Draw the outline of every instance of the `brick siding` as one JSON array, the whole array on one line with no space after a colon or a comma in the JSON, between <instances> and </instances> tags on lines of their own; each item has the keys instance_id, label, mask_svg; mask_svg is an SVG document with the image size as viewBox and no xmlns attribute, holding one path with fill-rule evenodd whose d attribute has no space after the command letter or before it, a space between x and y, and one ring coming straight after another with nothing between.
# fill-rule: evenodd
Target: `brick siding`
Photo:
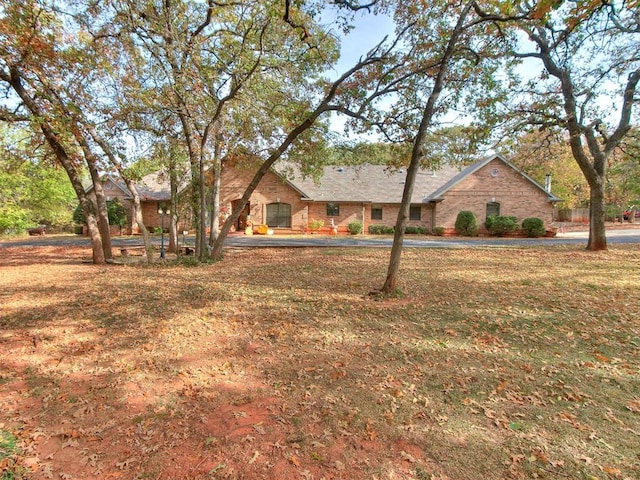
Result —
<instances>
[{"instance_id":1,"label":"brick siding","mask_svg":"<svg viewBox=\"0 0 640 480\"><path fill-rule=\"evenodd\" d=\"M476 216L479 224L483 224L486 219L486 204L490 202L496 202L500 204L500 214L506 216L515 216L520 224L526 217L538 217L547 225L553 221L553 204L548 201L546 193L542 190L534 187L529 180L501 161L496 159L468 177L447 192L443 201L436 205L436 226L453 229L458 212L465 210L472 211Z\"/></svg>"},{"instance_id":2,"label":"brick siding","mask_svg":"<svg viewBox=\"0 0 640 480\"><path fill-rule=\"evenodd\" d=\"M291 231L305 231L308 223L308 203L301 201L301 194L294 189L277 175L269 171L262 179L249 199L250 213L254 225L261 224L266 224L266 205L273 203L283 203L291 205ZM220 201L221 212L224 208L230 213L234 201L239 200L253 177L253 172L239 169L226 169L222 175ZM275 229L279 231L290 229Z\"/></svg>"}]
</instances>

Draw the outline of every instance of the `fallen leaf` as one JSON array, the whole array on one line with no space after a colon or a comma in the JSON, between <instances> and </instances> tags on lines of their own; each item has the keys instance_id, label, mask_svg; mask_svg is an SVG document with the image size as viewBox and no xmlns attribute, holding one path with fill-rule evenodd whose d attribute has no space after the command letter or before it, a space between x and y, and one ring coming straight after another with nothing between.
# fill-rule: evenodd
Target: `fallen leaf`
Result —
<instances>
[{"instance_id":1,"label":"fallen leaf","mask_svg":"<svg viewBox=\"0 0 640 480\"><path fill-rule=\"evenodd\" d=\"M73 447L78 447L78 441L72 438L69 438L67 441L62 444L62 448L70 447L75 448Z\"/></svg>"},{"instance_id":2,"label":"fallen leaf","mask_svg":"<svg viewBox=\"0 0 640 480\"><path fill-rule=\"evenodd\" d=\"M606 356L596 352L593 356L597 360L604 363L610 363L611 361L611 359L610 358Z\"/></svg>"},{"instance_id":3,"label":"fallen leaf","mask_svg":"<svg viewBox=\"0 0 640 480\"><path fill-rule=\"evenodd\" d=\"M628 403L627 402L626 408L632 412L636 413L640 413L640 400L634 400Z\"/></svg>"},{"instance_id":4,"label":"fallen leaf","mask_svg":"<svg viewBox=\"0 0 640 480\"><path fill-rule=\"evenodd\" d=\"M125 460L121 462L116 462L116 466L118 469L123 470L127 469L134 463L136 459L132 457L130 458Z\"/></svg>"},{"instance_id":5,"label":"fallen leaf","mask_svg":"<svg viewBox=\"0 0 640 480\"><path fill-rule=\"evenodd\" d=\"M606 466L602 467L602 469L605 473L616 476L621 476L622 474L621 470L617 468L609 466Z\"/></svg>"},{"instance_id":6,"label":"fallen leaf","mask_svg":"<svg viewBox=\"0 0 640 480\"><path fill-rule=\"evenodd\" d=\"M402 458L402 459L407 461L410 463L416 463L417 460L411 455L403 450L401 452L400 450L400 455Z\"/></svg>"},{"instance_id":7,"label":"fallen leaf","mask_svg":"<svg viewBox=\"0 0 640 480\"><path fill-rule=\"evenodd\" d=\"M251 464L255 462L259 456L260 455L259 451L255 451L251 459L250 459L248 463Z\"/></svg>"}]
</instances>

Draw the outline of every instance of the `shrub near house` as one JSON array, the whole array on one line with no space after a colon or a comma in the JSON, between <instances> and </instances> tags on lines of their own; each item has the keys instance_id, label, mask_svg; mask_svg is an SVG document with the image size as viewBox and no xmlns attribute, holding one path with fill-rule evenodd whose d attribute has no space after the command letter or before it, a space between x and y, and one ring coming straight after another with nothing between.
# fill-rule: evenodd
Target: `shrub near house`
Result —
<instances>
[{"instance_id":1,"label":"shrub near house","mask_svg":"<svg viewBox=\"0 0 640 480\"><path fill-rule=\"evenodd\" d=\"M539 218L534 217L530 217L523 220L522 225L522 230L528 237L532 238L541 237L545 235L546 231L543 221Z\"/></svg>"},{"instance_id":2,"label":"shrub near house","mask_svg":"<svg viewBox=\"0 0 640 480\"><path fill-rule=\"evenodd\" d=\"M361 234L363 230L363 226L362 222L357 221L353 221L348 224L347 228L350 234L355 235Z\"/></svg>"},{"instance_id":3,"label":"shrub near house","mask_svg":"<svg viewBox=\"0 0 640 480\"><path fill-rule=\"evenodd\" d=\"M478 226L475 214L470 211L460 211L457 216L455 223L455 230L459 235L466 236L477 236L478 232Z\"/></svg>"},{"instance_id":4,"label":"shrub near house","mask_svg":"<svg viewBox=\"0 0 640 480\"><path fill-rule=\"evenodd\" d=\"M494 215L487 217L485 225L490 235L495 236L503 236L515 232L519 226L516 217L510 216L503 216Z\"/></svg>"}]
</instances>

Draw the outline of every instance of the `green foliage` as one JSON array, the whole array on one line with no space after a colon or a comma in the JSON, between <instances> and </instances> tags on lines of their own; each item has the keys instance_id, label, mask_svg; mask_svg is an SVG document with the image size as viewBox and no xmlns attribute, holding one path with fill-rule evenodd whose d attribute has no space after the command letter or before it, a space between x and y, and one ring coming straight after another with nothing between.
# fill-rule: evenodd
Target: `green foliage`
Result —
<instances>
[{"instance_id":1,"label":"green foliage","mask_svg":"<svg viewBox=\"0 0 640 480\"><path fill-rule=\"evenodd\" d=\"M16 437L11 432L4 430L0 430L0 465L3 466L0 478L0 480L12 480L20 478L24 478L18 473L20 472L13 467L16 463L16 456L19 452Z\"/></svg>"},{"instance_id":2,"label":"green foliage","mask_svg":"<svg viewBox=\"0 0 640 480\"><path fill-rule=\"evenodd\" d=\"M395 232L395 228L391 226L381 225L370 225L368 230L370 234L379 235L383 235L394 234Z\"/></svg>"},{"instance_id":3,"label":"green foliage","mask_svg":"<svg viewBox=\"0 0 640 480\"><path fill-rule=\"evenodd\" d=\"M623 215L623 210L620 206L608 204L609 205L605 205L605 220L607 221L614 222Z\"/></svg>"},{"instance_id":4,"label":"green foliage","mask_svg":"<svg viewBox=\"0 0 640 480\"><path fill-rule=\"evenodd\" d=\"M8 431L4 430L0 430L0 461L16 453L17 451L17 440L15 436Z\"/></svg>"},{"instance_id":5,"label":"green foliage","mask_svg":"<svg viewBox=\"0 0 640 480\"><path fill-rule=\"evenodd\" d=\"M23 158L19 160L14 159L10 162L6 159L0 158L0 233L9 233L16 234L21 233L28 227L43 223L51 225L65 225L71 222L71 210L75 195L68 179L61 169L53 167L42 162L32 162Z\"/></svg>"},{"instance_id":6,"label":"green foliage","mask_svg":"<svg viewBox=\"0 0 640 480\"><path fill-rule=\"evenodd\" d=\"M413 234L424 235L427 233L427 229L423 227L415 226L406 226L405 229L405 234Z\"/></svg>"},{"instance_id":7,"label":"green foliage","mask_svg":"<svg viewBox=\"0 0 640 480\"><path fill-rule=\"evenodd\" d=\"M72 216L73 221L75 224L84 225L86 224L86 218L80 204L78 204L75 209Z\"/></svg>"},{"instance_id":8,"label":"green foliage","mask_svg":"<svg viewBox=\"0 0 640 480\"><path fill-rule=\"evenodd\" d=\"M524 219L521 226L523 231L528 237L533 238L544 236L546 232L543 221L539 218L535 217L530 217L525 219Z\"/></svg>"},{"instance_id":9,"label":"green foliage","mask_svg":"<svg viewBox=\"0 0 640 480\"><path fill-rule=\"evenodd\" d=\"M395 227L391 226L381 225L369 225L369 234L386 235L390 235L395 233ZM415 226L406 226L404 232L406 234L411 234L424 235L427 233L427 229L425 227Z\"/></svg>"},{"instance_id":10,"label":"green foliage","mask_svg":"<svg viewBox=\"0 0 640 480\"><path fill-rule=\"evenodd\" d=\"M113 225L117 225L121 228L126 225L127 219L127 212L120 199L116 198L115 199L107 202L107 208L108 214L109 224Z\"/></svg>"},{"instance_id":11,"label":"green foliage","mask_svg":"<svg viewBox=\"0 0 640 480\"><path fill-rule=\"evenodd\" d=\"M309 229L312 231L319 231L324 225L324 220L320 219L311 219L309 222Z\"/></svg>"},{"instance_id":12,"label":"green foliage","mask_svg":"<svg viewBox=\"0 0 640 480\"><path fill-rule=\"evenodd\" d=\"M21 233L33 224L32 223L29 218L29 212L17 206L10 203L0 204L0 234L17 234Z\"/></svg>"},{"instance_id":13,"label":"green foliage","mask_svg":"<svg viewBox=\"0 0 640 480\"><path fill-rule=\"evenodd\" d=\"M640 129L633 127L625 139L623 147L621 149L614 152L609 161L609 165L605 189L606 195L606 201L610 204L625 208L640 204L640 160Z\"/></svg>"},{"instance_id":14,"label":"green foliage","mask_svg":"<svg viewBox=\"0 0 640 480\"><path fill-rule=\"evenodd\" d=\"M461 167L472 164L478 160L478 156L481 154L480 150L483 146L483 142L490 130L486 126L472 125L464 126L459 125L455 126L442 128L428 134L425 140L425 145L427 145L429 150L429 155L425 156L422 162L423 168L430 168L437 169L442 166L448 164L456 165Z\"/></svg>"},{"instance_id":15,"label":"green foliage","mask_svg":"<svg viewBox=\"0 0 640 480\"><path fill-rule=\"evenodd\" d=\"M438 236L443 236L445 232L445 231L444 227L433 227L432 232L433 235Z\"/></svg>"},{"instance_id":16,"label":"green foliage","mask_svg":"<svg viewBox=\"0 0 640 480\"><path fill-rule=\"evenodd\" d=\"M408 143L380 143L360 142L354 143L344 142L329 148L329 155L328 164L348 166L366 164L364 163L397 167L407 166L410 160L412 144Z\"/></svg>"},{"instance_id":17,"label":"green foliage","mask_svg":"<svg viewBox=\"0 0 640 480\"><path fill-rule=\"evenodd\" d=\"M195 255L189 255L185 256L182 256L176 261L186 267L197 267L201 265L204 265L204 263L201 263Z\"/></svg>"},{"instance_id":18,"label":"green foliage","mask_svg":"<svg viewBox=\"0 0 640 480\"><path fill-rule=\"evenodd\" d=\"M476 217L474 213L470 211L460 211L457 216L455 224L455 229L458 234L464 236L477 236L478 232L478 225Z\"/></svg>"},{"instance_id":19,"label":"green foliage","mask_svg":"<svg viewBox=\"0 0 640 480\"><path fill-rule=\"evenodd\" d=\"M107 208L109 224L112 225L117 225L122 228L126 224L127 218L127 212L119 198L107 202ZM80 225L86 225L86 218L82 209L81 205L77 205L73 213L73 222Z\"/></svg>"},{"instance_id":20,"label":"green foliage","mask_svg":"<svg viewBox=\"0 0 640 480\"><path fill-rule=\"evenodd\" d=\"M347 228L350 234L355 235L361 234L363 231L363 226L362 222L358 221L353 221L348 224Z\"/></svg>"},{"instance_id":21,"label":"green foliage","mask_svg":"<svg viewBox=\"0 0 640 480\"><path fill-rule=\"evenodd\" d=\"M510 216L501 216L494 215L487 217L485 222L485 226L489 232L493 236L503 236L510 233L515 232L519 226L516 217Z\"/></svg>"}]
</instances>

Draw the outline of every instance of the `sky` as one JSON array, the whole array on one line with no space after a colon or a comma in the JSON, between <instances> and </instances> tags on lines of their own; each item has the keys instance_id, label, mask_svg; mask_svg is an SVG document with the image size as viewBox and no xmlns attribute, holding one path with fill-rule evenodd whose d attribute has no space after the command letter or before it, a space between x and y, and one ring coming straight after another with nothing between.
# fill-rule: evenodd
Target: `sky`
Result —
<instances>
[{"instance_id":1,"label":"sky","mask_svg":"<svg viewBox=\"0 0 640 480\"><path fill-rule=\"evenodd\" d=\"M360 57L364 56L369 51L384 39L388 35L390 39L394 32L394 27L393 20L387 16L369 14L363 11L357 14L354 20L354 28L345 36L337 25L333 28L334 32L341 38L341 52L340 59L336 68L336 77L354 65Z\"/></svg>"},{"instance_id":2,"label":"sky","mask_svg":"<svg viewBox=\"0 0 640 480\"><path fill-rule=\"evenodd\" d=\"M387 36L391 38L394 33L394 22L389 16L371 14L364 11L357 12L353 20L354 28L345 36L335 19L335 11L327 9L321 22L330 26L330 30L340 39L340 58L334 69L326 73L333 81L356 64L359 59L364 56ZM347 119L344 115L333 114L330 122L332 130L342 134L344 130L344 125Z\"/></svg>"}]
</instances>

